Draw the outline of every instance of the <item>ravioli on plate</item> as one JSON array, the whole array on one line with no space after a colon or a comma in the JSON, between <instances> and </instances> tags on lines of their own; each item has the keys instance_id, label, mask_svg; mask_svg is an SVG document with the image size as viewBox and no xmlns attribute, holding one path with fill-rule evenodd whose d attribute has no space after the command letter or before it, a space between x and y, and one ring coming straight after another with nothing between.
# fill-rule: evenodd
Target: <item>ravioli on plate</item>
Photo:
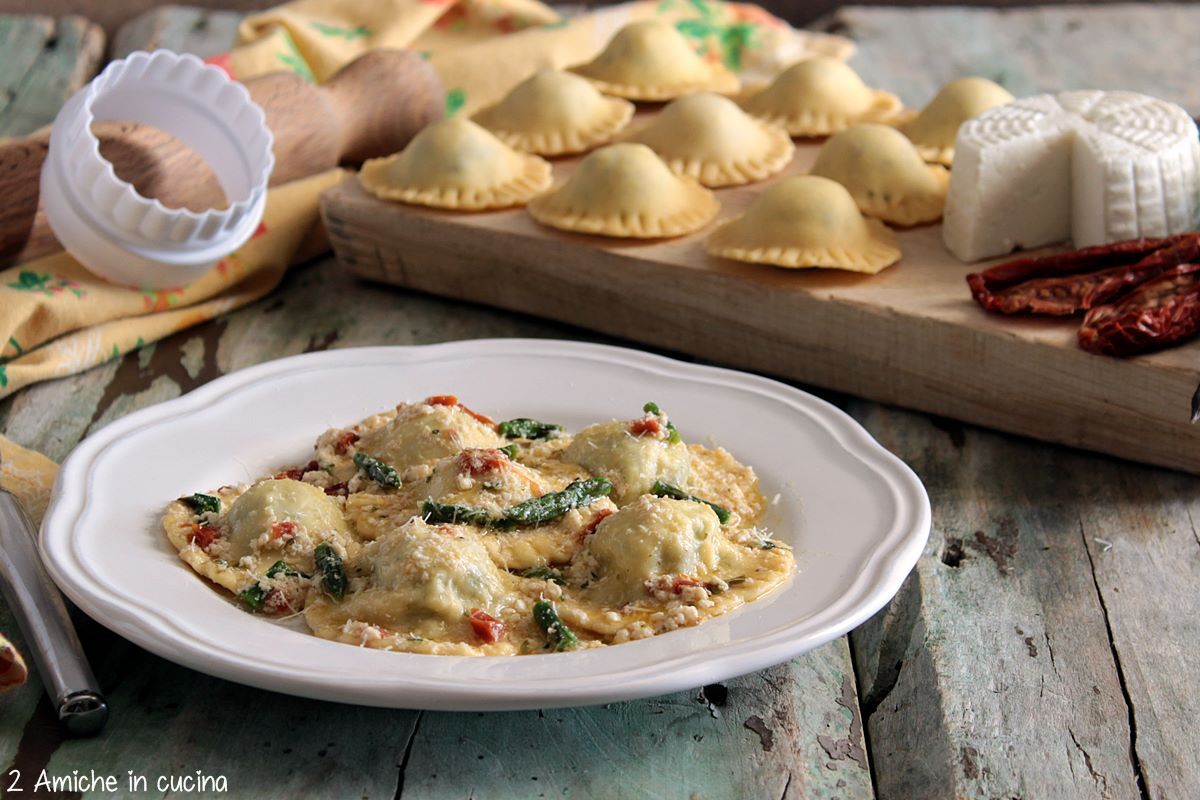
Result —
<instances>
[{"instance_id":1,"label":"ravioli on plate","mask_svg":"<svg viewBox=\"0 0 1200 800\"><path fill-rule=\"evenodd\" d=\"M687 443L670 418L651 402L633 419L598 422L570 436L560 425L522 417L498 422L446 395L409 403L318 437L312 460L245 485L232 485L190 495L170 503L162 520L167 537L191 569L232 594L246 611L270 617L300 616L315 636L361 646L426 654L509 655L556 652L613 645L696 625L760 598L785 582L795 570L792 551L759 526L766 507L754 471L721 448Z\"/></svg>"}]
</instances>

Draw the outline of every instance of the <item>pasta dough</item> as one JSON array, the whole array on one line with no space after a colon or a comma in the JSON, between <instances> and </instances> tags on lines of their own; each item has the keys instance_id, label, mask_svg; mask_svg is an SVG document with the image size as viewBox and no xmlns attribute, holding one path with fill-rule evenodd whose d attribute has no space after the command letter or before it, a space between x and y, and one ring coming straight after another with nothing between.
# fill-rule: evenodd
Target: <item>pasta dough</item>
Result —
<instances>
[{"instance_id":1,"label":"pasta dough","mask_svg":"<svg viewBox=\"0 0 1200 800\"><path fill-rule=\"evenodd\" d=\"M815 57L798 62L783 72L765 89L749 97L745 102L746 111L759 118L782 127L794 136L822 136L832 134L857 122L882 121L894 116L901 108L900 100L890 93L866 86L854 70L839 59L824 57Z\"/></svg>"},{"instance_id":2,"label":"pasta dough","mask_svg":"<svg viewBox=\"0 0 1200 800\"><path fill-rule=\"evenodd\" d=\"M682 97L667 105L649 125L629 136L629 141L645 144L655 151L673 171L710 187L737 185L763 179L782 170L790 161L794 153L794 146L788 134L782 129L749 117L732 100L713 93L698 93Z\"/></svg>"},{"instance_id":3,"label":"pasta dough","mask_svg":"<svg viewBox=\"0 0 1200 800\"><path fill-rule=\"evenodd\" d=\"M835 134L821 148L810 174L832 179L847 187L862 213L899 225L908 226L933 222L941 217L949 184L949 171L939 165L927 165L907 138L892 127L875 124L859 124Z\"/></svg>"},{"instance_id":4,"label":"pasta dough","mask_svg":"<svg viewBox=\"0 0 1200 800\"><path fill-rule=\"evenodd\" d=\"M676 176L649 147L639 144L625 143L604 147L587 156L568 180L529 205L529 212L539 223L564 230L620 237L647 238L679 236L703 228L716 214L720 206L712 193L692 180Z\"/></svg>"},{"instance_id":5,"label":"pasta dough","mask_svg":"<svg viewBox=\"0 0 1200 800\"><path fill-rule=\"evenodd\" d=\"M632 118L634 107L632 103L618 98L605 97L585 79L571 73L554 70L543 70L519 84L500 102L477 113L473 118L508 145L522 151L545 156L556 156L583 152L611 140Z\"/></svg>"},{"instance_id":6,"label":"pasta dough","mask_svg":"<svg viewBox=\"0 0 1200 800\"><path fill-rule=\"evenodd\" d=\"M421 131L404 150L391 156L365 161L360 172L360 181L366 190L383 199L456 210L477 211L522 205L549 186L552 180L550 164L536 156L516 152L479 125L461 118L453 118L429 126Z\"/></svg>"},{"instance_id":7,"label":"pasta dough","mask_svg":"<svg viewBox=\"0 0 1200 800\"><path fill-rule=\"evenodd\" d=\"M953 162L955 141L959 127L966 121L992 108L1012 102L1014 98L1008 91L992 81L977 77L968 77L951 81L941 88L932 101L913 118L900 125L900 129L914 144L920 154L925 160L950 166Z\"/></svg>"},{"instance_id":8,"label":"pasta dough","mask_svg":"<svg viewBox=\"0 0 1200 800\"><path fill-rule=\"evenodd\" d=\"M710 254L731 259L793 268L828 267L875 274L900 258L893 233L879 222L864 218L846 188L829 179L815 176L802 176L785 180L773 185L756 198L745 214L719 226L708 239L706 247Z\"/></svg>"},{"instance_id":9,"label":"pasta dough","mask_svg":"<svg viewBox=\"0 0 1200 800\"><path fill-rule=\"evenodd\" d=\"M679 31L668 23L656 19L629 23L616 33L602 52L590 62L574 67L572 71L588 79L603 93L633 100L654 101L670 100L692 91L710 90L728 94L738 91L740 83L736 76L719 63L707 61L698 55Z\"/></svg>"}]
</instances>

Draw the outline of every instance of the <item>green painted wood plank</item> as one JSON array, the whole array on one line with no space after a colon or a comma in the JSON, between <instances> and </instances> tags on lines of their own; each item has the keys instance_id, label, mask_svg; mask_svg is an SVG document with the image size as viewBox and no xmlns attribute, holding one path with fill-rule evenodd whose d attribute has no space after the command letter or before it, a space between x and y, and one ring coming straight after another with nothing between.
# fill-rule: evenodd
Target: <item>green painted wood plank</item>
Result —
<instances>
[{"instance_id":1,"label":"green painted wood plank","mask_svg":"<svg viewBox=\"0 0 1200 800\"><path fill-rule=\"evenodd\" d=\"M15 98L18 89L41 54L54 29L54 21L48 17L25 15L0 15L0 123L4 119L6 110Z\"/></svg>"},{"instance_id":2,"label":"green painted wood plank","mask_svg":"<svg viewBox=\"0 0 1200 800\"><path fill-rule=\"evenodd\" d=\"M1079 522L1092 505L1086 487L1112 493L1113 508L1133 499L1112 484L1094 477L1104 459L945 422L935 425L923 416L856 402L851 409L882 443L909 463L927 485L935 512L933 534L914 575L888 609L851 635L880 798L930 797L943 798L1040 797L1071 798L1137 797L1137 765L1131 761L1128 709ZM1113 536L1125 526L1119 517L1096 518L1094 536ZM1128 464L1127 468L1153 481L1164 473ZM1180 611L1194 615L1198 602L1185 600ZM1148 594L1154 586L1145 583L1135 589Z\"/></svg>"},{"instance_id":3,"label":"green painted wood plank","mask_svg":"<svg viewBox=\"0 0 1200 800\"><path fill-rule=\"evenodd\" d=\"M670 798L852 798L873 797L853 686L844 638L791 662L721 684L661 698L589 708L491 714L423 714L407 759L401 796L435 800L478 796L499 800L544 797L600 798L604 800L666 800Z\"/></svg>"},{"instance_id":4,"label":"green painted wood plank","mask_svg":"<svg viewBox=\"0 0 1200 800\"><path fill-rule=\"evenodd\" d=\"M118 775L126 788L129 772L147 778L146 796L166 796L157 784L160 778L206 776L214 781L208 788L219 789L216 778L224 777L227 791L173 792L186 797L235 797L262 800L301 798L393 798L398 781L400 757L417 721L417 712L348 706L275 694L216 679L166 662L118 639L95 664L113 712L103 737L66 741L59 746L46 767L50 775L69 775L75 770ZM96 791L94 798L115 796Z\"/></svg>"},{"instance_id":5,"label":"green painted wood plank","mask_svg":"<svg viewBox=\"0 0 1200 800\"><path fill-rule=\"evenodd\" d=\"M99 27L79 16L66 16L55 21L53 35L42 40L43 45L35 60L18 83L12 87L12 98L0 113L0 136L22 136L52 122L62 103L95 74L103 54L104 34Z\"/></svg>"},{"instance_id":6,"label":"green painted wood plank","mask_svg":"<svg viewBox=\"0 0 1200 800\"><path fill-rule=\"evenodd\" d=\"M1000 82L1016 95L1071 89L1122 89L1144 92L1181 104L1194 115L1200 114L1200 52L1195 45L1195 31L1200 30L1200 6L1192 4L1135 4L1077 5L998 9L951 7L904 8L894 7L846 7L819 24L854 38L860 48L851 62L867 81L896 92L908 104L920 108L944 82L966 75L980 75Z\"/></svg>"},{"instance_id":7,"label":"green painted wood plank","mask_svg":"<svg viewBox=\"0 0 1200 800\"><path fill-rule=\"evenodd\" d=\"M1194 659L1200 636L1200 542L1200 481L1184 475L1139 469L1124 463L1106 461L1089 466L1087 480L1078 483L1079 535L1087 548L1132 712L1134 750L1150 798L1192 796L1200 782L1200 749L1195 746L1196 721L1200 718L1200 672Z\"/></svg>"},{"instance_id":8,"label":"green painted wood plank","mask_svg":"<svg viewBox=\"0 0 1200 800\"><path fill-rule=\"evenodd\" d=\"M120 58L136 50L149 50L161 48L190 53L206 58L229 50L235 42L237 26L244 15L240 12L213 10L188 6L166 5L148 11L123 24L113 37L110 58Z\"/></svg>"}]
</instances>

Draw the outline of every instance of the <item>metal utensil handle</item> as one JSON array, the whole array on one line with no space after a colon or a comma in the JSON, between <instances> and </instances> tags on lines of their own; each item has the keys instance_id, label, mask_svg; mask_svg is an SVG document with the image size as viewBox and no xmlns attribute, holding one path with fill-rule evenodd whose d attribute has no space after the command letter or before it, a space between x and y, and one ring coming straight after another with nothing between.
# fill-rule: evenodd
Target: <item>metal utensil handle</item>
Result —
<instances>
[{"instance_id":1,"label":"metal utensil handle","mask_svg":"<svg viewBox=\"0 0 1200 800\"><path fill-rule=\"evenodd\" d=\"M83 651L61 596L42 565L37 550L35 528L13 494L0 489L0 589L8 603L29 646L40 675L58 710L60 719L70 733L84 735L99 732L107 718L107 707Z\"/></svg>"}]
</instances>

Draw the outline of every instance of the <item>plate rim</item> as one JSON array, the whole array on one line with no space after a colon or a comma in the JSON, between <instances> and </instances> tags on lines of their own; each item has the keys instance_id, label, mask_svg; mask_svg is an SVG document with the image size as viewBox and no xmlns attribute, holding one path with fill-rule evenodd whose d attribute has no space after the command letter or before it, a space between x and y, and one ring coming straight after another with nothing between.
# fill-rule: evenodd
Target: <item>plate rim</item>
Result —
<instances>
[{"instance_id":1,"label":"plate rim","mask_svg":"<svg viewBox=\"0 0 1200 800\"><path fill-rule=\"evenodd\" d=\"M128 640L168 660L232 681L296 695L373 706L459 710L500 710L588 705L665 694L745 674L785 661L844 635L879 611L898 591L920 557L931 531L932 515L928 494L912 469L873 438L859 422L825 400L793 386L752 373L689 362L629 348L571 340L500 338L464 340L422 345L393 345L341 348L274 359L224 374L181 396L134 411L83 439L66 458L56 479L39 538L44 563L58 587L89 616ZM191 639L162 615L151 621L112 595L75 556L72 533L84 515L98 461L109 446L135 431L162 424L265 381L329 362L387 360L402 364L462 356L483 357L490 355L571 357L653 369L660 374L730 387L769 397L816 418L842 449L872 470L891 492L897 508L891 529L876 543L845 593L814 614L779 629L705 653L694 652L631 669L618 669L592 687L572 686L570 674L534 686L499 679L480 689L446 683L444 678L403 677L404 689L397 687L397 674L347 685L332 682L333 674L286 672L245 659L238 661ZM412 704L409 695L436 690L436 703ZM571 658L569 653L524 658ZM394 658L412 654L379 653L379 657Z\"/></svg>"}]
</instances>

